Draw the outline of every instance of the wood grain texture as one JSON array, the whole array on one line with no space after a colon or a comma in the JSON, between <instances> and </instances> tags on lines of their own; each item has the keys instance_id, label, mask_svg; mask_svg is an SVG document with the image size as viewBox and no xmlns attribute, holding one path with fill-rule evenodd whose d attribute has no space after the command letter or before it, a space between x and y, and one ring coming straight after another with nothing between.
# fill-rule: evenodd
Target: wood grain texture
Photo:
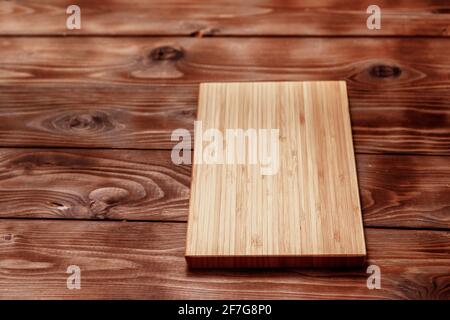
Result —
<instances>
[{"instance_id":1,"label":"wood grain texture","mask_svg":"<svg viewBox=\"0 0 450 320\"><path fill-rule=\"evenodd\" d=\"M170 149L174 144L170 138L172 131L178 128L192 128L194 122L197 89L195 85L184 86L158 85L144 85L136 88L125 85L61 85L40 85L22 86L12 85L0 86L0 144L4 146L37 147L70 147L99 148Z\"/></svg>"},{"instance_id":2,"label":"wood grain texture","mask_svg":"<svg viewBox=\"0 0 450 320\"><path fill-rule=\"evenodd\" d=\"M155 151L150 152L127 150L53 150L31 149L0 149L0 216L27 218L102 219L155 220L185 220L189 195L190 167L181 165L175 166L172 162L168 151Z\"/></svg>"},{"instance_id":3,"label":"wood grain texture","mask_svg":"<svg viewBox=\"0 0 450 320\"><path fill-rule=\"evenodd\" d=\"M126 38L122 39L100 38L1 38L0 43L2 58L0 65L0 146L40 146L135 148L171 148L175 142L170 141L170 133L177 128L193 129L198 91L198 83L202 81L310 80L347 80L356 152L374 153L450 154L450 93L449 89L450 59L450 42L444 39L332 39L328 38L306 39L243 39L237 38L215 39L200 39L178 38L162 39Z\"/></svg>"},{"instance_id":4,"label":"wood grain texture","mask_svg":"<svg viewBox=\"0 0 450 320\"><path fill-rule=\"evenodd\" d=\"M265 82L201 83L195 141L186 251L187 263L193 267L236 267L325 266L329 267L360 266L364 263L366 256L346 87L343 81L320 81L316 82ZM214 136L206 135L212 130L221 130ZM232 130L242 130L238 134Z\"/></svg>"},{"instance_id":5,"label":"wood grain texture","mask_svg":"<svg viewBox=\"0 0 450 320\"><path fill-rule=\"evenodd\" d=\"M450 6L444 1L376 1L382 10L382 30L370 31L365 26L369 1L324 1L226 0L169 0L163 2L136 0L79 0L82 10L82 31L66 31L65 26L67 1L26 1L0 1L0 36L0 53L0 294L0 298L136 299L213 298L219 299L260 298L328 298L449 299L450 159L450 149L450 42L442 38L397 38L403 36L449 37ZM442 229L446 231L365 229L370 263L380 265L382 273L382 290L367 290L365 270L344 271L296 269L269 271L188 270L183 259L186 227L185 223L12 220L2 218L113 219L186 221L191 167L175 167L170 161L170 151L19 149L8 149L4 147L58 147L160 149L171 149L170 133L177 128L192 129L195 118L199 81L347 80L356 152L381 154L357 154L357 165L365 226ZM67 268L71 263L82 266L82 290L66 290ZM90 35L174 35L198 37L242 36L247 38L91 38ZM14 35L78 35L83 37L56 38L10 37ZM332 36L328 38L276 38L283 36ZM366 38L335 38L359 35Z\"/></svg>"},{"instance_id":6,"label":"wood grain texture","mask_svg":"<svg viewBox=\"0 0 450 320\"><path fill-rule=\"evenodd\" d=\"M367 246L369 258L368 263L380 266L382 277L380 290L369 290L366 285L368 275L365 268L350 270L321 270L299 269L261 270L248 271L242 270L188 270L184 258L184 251L186 223L84 222L32 221L2 220L0 226L0 299L10 298L33 299L41 298L70 299L245 299L324 299L328 298L353 299L448 299L450 295L450 279L449 275L450 261L450 236L448 232L432 231L366 229ZM81 269L81 290L66 290L67 270L68 265L78 265Z\"/></svg>"},{"instance_id":7,"label":"wood grain texture","mask_svg":"<svg viewBox=\"0 0 450 320\"><path fill-rule=\"evenodd\" d=\"M70 35L74 34L89 35L166 35L217 36L228 35L251 36L284 35L331 36L354 35L376 36L385 35L408 36L426 35L433 36L449 36L449 4L444 1L436 1L416 0L407 2L383 0L375 2L382 9L382 22L380 30L369 30L366 26L366 21L369 15L366 11L368 6L375 3L368 0L360 1L347 0L343 1L322 0L294 1L256 0L242 2L238 0L222 0L213 2L205 0L182 0L156 1L136 0L132 1L118 0L101 1L81 0L75 2L81 7L82 19L81 30L66 30L66 8L74 2L68 0L60 1L12 1L1 1L0 6L0 35Z\"/></svg>"},{"instance_id":8,"label":"wood grain texture","mask_svg":"<svg viewBox=\"0 0 450 320\"><path fill-rule=\"evenodd\" d=\"M432 156L405 156L385 155L381 156L365 155L357 155L357 168L364 221L364 226L411 228L434 228L450 230L450 157Z\"/></svg>"},{"instance_id":9,"label":"wood grain texture","mask_svg":"<svg viewBox=\"0 0 450 320\"><path fill-rule=\"evenodd\" d=\"M186 221L188 213L189 189L191 178L191 166L177 166L172 163L169 151L145 150L138 151L128 150L15 149L1 148L0 153L0 217L32 218L83 219L169 220L174 221ZM427 228L450 229L450 157L420 156L357 155L356 159L364 226L378 227ZM120 192L124 197L115 198L113 202L105 203L105 200L91 199L104 186Z\"/></svg>"}]
</instances>

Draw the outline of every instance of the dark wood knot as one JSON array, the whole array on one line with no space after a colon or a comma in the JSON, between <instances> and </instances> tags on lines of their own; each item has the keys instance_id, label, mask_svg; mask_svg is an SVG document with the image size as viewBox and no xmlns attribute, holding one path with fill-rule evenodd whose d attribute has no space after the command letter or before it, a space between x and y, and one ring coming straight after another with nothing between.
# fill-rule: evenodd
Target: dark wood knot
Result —
<instances>
[{"instance_id":1,"label":"dark wood knot","mask_svg":"<svg viewBox=\"0 0 450 320\"><path fill-rule=\"evenodd\" d=\"M176 48L172 46L162 46L153 49L150 54L150 58L155 61L175 61L179 60L184 56L184 52L182 48Z\"/></svg>"},{"instance_id":2,"label":"dark wood knot","mask_svg":"<svg viewBox=\"0 0 450 320\"><path fill-rule=\"evenodd\" d=\"M381 78L395 78L401 75L402 72L400 68L396 66L382 65L374 65L376 66L372 66L370 70L370 74L374 77Z\"/></svg>"},{"instance_id":3,"label":"dark wood knot","mask_svg":"<svg viewBox=\"0 0 450 320\"><path fill-rule=\"evenodd\" d=\"M110 208L123 202L128 198L130 194L128 190L122 188L114 187L106 187L102 188L96 189L89 193L90 205L90 210L93 217L99 218L103 218L107 215Z\"/></svg>"},{"instance_id":4,"label":"dark wood knot","mask_svg":"<svg viewBox=\"0 0 450 320\"><path fill-rule=\"evenodd\" d=\"M83 114L79 115L76 115L73 117L69 119L69 127L72 128L83 129L88 128L92 126L97 126L103 123L103 121L101 117L97 115Z\"/></svg>"},{"instance_id":5,"label":"dark wood knot","mask_svg":"<svg viewBox=\"0 0 450 320\"><path fill-rule=\"evenodd\" d=\"M67 131L76 132L80 134L85 134L95 132L103 132L115 129L115 125L107 112L100 111L86 112L81 111L79 112L67 113L62 115L58 117L47 119L44 124L45 127L55 129L59 131Z\"/></svg>"},{"instance_id":6,"label":"dark wood knot","mask_svg":"<svg viewBox=\"0 0 450 320\"><path fill-rule=\"evenodd\" d=\"M432 10L432 13L435 14L450 14L450 8L446 7L442 7L440 8L436 8Z\"/></svg>"}]
</instances>

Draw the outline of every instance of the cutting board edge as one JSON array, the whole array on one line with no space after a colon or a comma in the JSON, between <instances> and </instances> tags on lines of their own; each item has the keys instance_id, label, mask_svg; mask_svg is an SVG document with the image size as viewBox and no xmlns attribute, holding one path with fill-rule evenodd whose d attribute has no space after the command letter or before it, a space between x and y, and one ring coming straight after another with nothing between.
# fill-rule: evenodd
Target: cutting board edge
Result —
<instances>
[{"instance_id":1,"label":"cutting board edge","mask_svg":"<svg viewBox=\"0 0 450 320\"><path fill-rule=\"evenodd\" d=\"M317 268L340 268L363 267L367 260L367 254L341 254L339 255L328 255L300 256L296 255L286 256L266 256L259 255L245 256L191 255L185 255L186 262L190 268L270 268L299 267L306 268L310 267Z\"/></svg>"}]
</instances>

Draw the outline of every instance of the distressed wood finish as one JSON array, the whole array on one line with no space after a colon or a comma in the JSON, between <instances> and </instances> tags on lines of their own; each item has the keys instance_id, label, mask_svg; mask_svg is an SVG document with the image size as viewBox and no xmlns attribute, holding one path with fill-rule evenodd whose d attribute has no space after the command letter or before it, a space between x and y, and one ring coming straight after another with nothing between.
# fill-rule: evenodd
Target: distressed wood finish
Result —
<instances>
[{"instance_id":1,"label":"distressed wood finish","mask_svg":"<svg viewBox=\"0 0 450 320\"><path fill-rule=\"evenodd\" d=\"M185 220L189 195L190 167L184 166L176 166L172 163L169 151L99 150L54 150L32 149L0 149L0 217L86 219L170 220Z\"/></svg>"},{"instance_id":2,"label":"distressed wood finish","mask_svg":"<svg viewBox=\"0 0 450 320\"><path fill-rule=\"evenodd\" d=\"M204 36L221 36L225 35L252 36L284 35L295 36L352 36L356 35L375 36L389 35L402 36L428 35L433 36L449 36L450 6L443 1L412 0L407 2L395 2L387 0L369 1L350 1L315 0L299 1L254 0L244 2L237 0L222 0L213 2L206 0L178 0L160 1L136 0L132 1L120 0L106 1L80 0L75 3L81 7L82 19L81 30L67 30L65 22L67 17L66 8L74 3L68 0L60 1L43 0L39 1L1 1L0 6L0 35L165 35ZM369 30L365 24L369 15L366 11L371 4L377 4L382 10L382 24L380 30Z\"/></svg>"},{"instance_id":3,"label":"distressed wood finish","mask_svg":"<svg viewBox=\"0 0 450 320\"><path fill-rule=\"evenodd\" d=\"M199 81L310 80L347 80L355 147L357 152L372 153L450 154L450 93L448 89L450 69L450 42L444 39L308 39L241 39L237 38L215 39L187 39L183 38L157 39L129 38L122 39L100 38L0 38L2 57L0 64L0 146L46 146L102 148L171 148L175 143L169 140L171 132L179 127L193 130Z\"/></svg>"},{"instance_id":4,"label":"distressed wood finish","mask_svg":"<svg viewBox=\"0 0 450 320\"><path fill-rule=\"evenodd\" d=\"M365 155L358 155L357 160L357 168L360 188L360 192L365 226L400 228L422 228L450 230L450 156L407 156L385 155L381 156Z\"/></svg>"},{"instance_id":5,"label":"distressed wood finish","mask_svg":"<svg viewBox=\"0 0 450 320\"><path fill-rule=\"evenodd\" d=\"M196 126L194 156L186 251L186 259L191 267L253 267L316 266L325 267L359 266L364 263L366 256L346 87L343 81L313 82L258 82L201 84L197 119L200 124ZM221 136L207 136L208 130L220 130ZM229 132L238 129L242 130L240 141L239 134Z\"/></svg>"},{"instance_id":6,"label":"distressed wood finish","mask_svg":"<svg viewBox=\"0 0 450 320\"><path fill-rule=\"evenodd\" d=\"M261 270L248 271L242 270L188 270L183 256L184 251L186 223L86 222L33 221L1 220L0 228L0 297L4 299L10 298L31 299L43 298L66 299L296 299L438 299L449 299L450 237L448 232L432 231L366 229L369 263L380 267L382 274L380 290L369 290L366 285L368 275L365 268L350 270L321 270L299 269ZM82 273L81 290L67 290L66 285L67 275L66 270L69 265L79 265Z\"/></svg>"},{"instance_id":7,"label":"distressed wood finish","mask_svg":"<svg viewBox=\"0 0 450 320\"><path fill-rule=\"evenodd\" d=\"M76 219L99 219L154 220L187 221L189 189L191 178L191 166L178 166L173 164L170 157L170 151L141 150L8 149L3 147L0 151L0 217ZM420 156L357 155L356 158L364 225L371 227L430 228L441 229L450 229L450 201L448 196L450 188L450 157ZM118 191L124 196L120 197L106 194L103 200L90 198L95 191L105 187ZM102 206L94 205L101 200Z\"/></svg>"},{"instance_id":8,"label":"distressed wood finish","mask_svg":"<svg viewBox=\"0 0 450 320\"><path fill-rule=\"evenodd\" d=\"M367 30L366 25L368 1L305 0L299 1L252 0L244 2L236 0L169 0L165 1L77 0L82 10L82 31L68 31L65 27L67 1L0 1L0 298L134 299L257 299L264 298L297 299L308 298L331 299L448 299L450 283L449 233L450 227L450 55L449 29L450 7L445 1L376 1L382 10L382 30ZM379 265L382 273L381 290L368 290L366 268L343 271L298 269L263 270L188 270L183 259L191 166L175 166L170 160L170 151L142 149L170 149L176 142L170 141L170 133L179 127L192 130L195 117L199 83L207 81L276 81L281 80L347 80L355 150L357 166L369 264ZM82 267L82 290L66 290L67 268L71 263ZM169 223L150 222L78 221L73 219L104 219L178 221ZM36 220L40 218L71 219L64 221ZM440 229L444 231L417 230L413 228Z\"/></svg>"}]
</instances>

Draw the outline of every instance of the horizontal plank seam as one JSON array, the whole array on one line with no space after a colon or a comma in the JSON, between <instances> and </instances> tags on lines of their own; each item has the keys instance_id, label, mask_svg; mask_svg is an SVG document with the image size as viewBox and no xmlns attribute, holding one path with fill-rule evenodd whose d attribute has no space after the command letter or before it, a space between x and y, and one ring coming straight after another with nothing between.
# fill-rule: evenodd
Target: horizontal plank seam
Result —
<instances>
[{"instance_id":1,"label":"horizontal plank seam","mask_svg":"<svg viewBox=\"0 0 450 320\"><path fill-rule=\"evenodd\" d=\"M48 146L42 145L32 146L14 145L12 146L0 146L0 150L3 149L36 149L63 150L105 150L144 151L165 151L169 152L173 150L172 148L141 148L103 147L98 147L60 146ZM403 156L438 157L446 157L450 156L450 153L425 153L415 152L417 153L399 151L399 153L391 152L360 152L356 151L355 154L360 155L366 155L389 156ZM192 151L194 149L188 149Z\"/></svg>"},{"instance_id":2,"label":"horizontal plank seam","mask_svg":"<svg viewBox=\"0 0 450 320\"><path fill-rule=\"evenodd\" d=\"M78 219L70 218L53 218L45 217L35 218L13 217L0 217L0 221L9 220L33 221L51 221L84 222L126 222L141 223L139 222L146 223L179 223L186 224L188 220L169 220L155 219L147 220L149 219L143 220L139 220L117 219L94 219L82 218Z\"/></svg>"},{"instance_id":3,"label":"horizontal plank seam","mask_svg":"<svg viewBox=\"0 0 450 320\"><path fill-rule=\"evenodd\" d=\"M168 223L187 224L187 220L163 220L159 219L151 220L138 220L116 219L75 219L67 218L69 219L53 218L33 218L11 217L0 217L0 221L14 220L29 221L48 221L73 222L97 222L95 223L104 222L108 223L115 222L143 223ZM364 229L373 229L396 230L421 231L450 231L450 228L422 228L414 227L382 226L374 226L364 226Z\"/></svg>"},{"instance_id":4,"label":"horizontal plank seam","mask_svg":"<svg viewBox=\"0 0 450 320\"><path fill-rule=\"evenodd\" d=\"M363 34L345 35L272 35L268 34L260 35L214 35L200 36L181 34L118 34L61 34L2 34L0 31L0 37L11 38L67 38L71 37L78 38L84 38L88 37L97 38L194 38L198 39L209 38L267 38L291 38L295 39L308 38L355 38L390 39L394 38L431 39L446 39L450 37L450 35L427 35L429 36L421 35L367 35Z\"/></svg>"},{"instance_id":5,"label":"horizontal plank seam","mask_svg":"<svg viewBox=\"0 0 450 320\"><path fill-rule=\"evenodd\" d=\"M360 152L356 151L355 154L362 155L367 155L388 156L410 156L431 157L445 157L450 156L450 154L442 153L423 153L417 152L419 153L407 152L401 152L397 153L393 152L382 152L378 153L374 152Z\"/></svg>"},{"instance_id":6,"label":"horizontal plank seam","mask_svg":"<svg viewBox=\"0 0 450 320\"><path fill-rule=\"evenodd\" d=\"M439 227L433 228L426 227L426 228L415 227L399 226L378 226L374 225L376 226L364 226L365 229L375 229L394 230L402 230L421 231L450 231L450 227L448 228Z\"/></svg>"}]
</instances>

